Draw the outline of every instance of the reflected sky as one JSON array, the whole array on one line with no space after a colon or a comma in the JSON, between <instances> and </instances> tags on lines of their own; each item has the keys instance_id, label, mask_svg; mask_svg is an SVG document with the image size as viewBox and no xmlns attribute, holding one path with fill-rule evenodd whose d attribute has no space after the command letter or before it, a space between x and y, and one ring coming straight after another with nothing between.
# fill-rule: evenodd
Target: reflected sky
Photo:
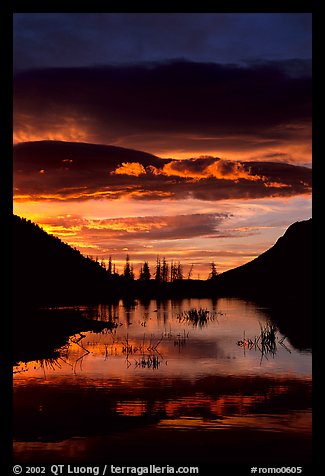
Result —
<instances>
[{"instance_id":1,"label":"reflected sky","mask_svg":"<svg viewBox=\"0 0 325 476\"><path fill-rule=\"evenodd\" d=\"M216 302L206 299L190 299L181 301L168 301L161 303L152 301L146 306L137 302L126 308L122 301L116 305L100 305L95 308L84 308L83 313L100 320L116 322L117 328L112 331L105 331L101 333L87 332L79 336L71 337L69 345L62 350L60 358L52 365L33 362L16 367L15 381L17 385L26 384L32 379L44 379L56 382L62 378L76 377L81 380L91 378L102 380L118 378L124 382L148 378L174 378L178 377L194 379L210 375L256 375L291 376L307 378L311 377L311 354L300 352L294 349L289 340L277 332L276 355L262 355L260 348L250 349L237 345L242 338L253 339L260 334L260 325L267 323L267 314L263 309L259 309L253 304L234 299L220 299ZM191 308L206 309L211 317L203 327L196 326L190 321L186 322L178 317Z\"/></svg>"},{"instance_id":2,"label":"reflected sky","mask_svg":"<svg viewBox=\"0 0 325 476\"><path fill-rule=\"evenodd\" d=\"M112 459L121 453L121 442L130 440L132 447L130 461L154 442L168 437L173 444L179 441L178 432L185 438L180 445L185 445L193 430L211 443L225 446L225 459L230 446L221 434L234 433L232 441L246 457L245 434L274 434L275 444L285 437L285 445L295 438L302 439L308 454L308 445L305 440L311 433L311 352L298 352L280 332L276 332L276 353L262 356L260 349L238 346L238 340L254 338L267 321L267 310L238 299L201 300L189 299L180 301L148 302L146 306L136 301L127 307L121 301L115 305L101 305L91 308L79 308L88 317L104 321L113 321L118 325L113 331L87 332L71 336L68 344L60 349L59 358L21 363L14 368L14 453L17 461L32 461L36 456L38 461L53 462L53 458L59 457L61 461L80 461L88 456L101 459L108 446ZM205 325L200 326L182 318L187 310L204 308L209 316ZM212 454L203 448L201 458L213 458ZM183 446L175 458L187 451ZM158 450L158 444L152 450L154 455Z\"/></svg>"}]
</instances>

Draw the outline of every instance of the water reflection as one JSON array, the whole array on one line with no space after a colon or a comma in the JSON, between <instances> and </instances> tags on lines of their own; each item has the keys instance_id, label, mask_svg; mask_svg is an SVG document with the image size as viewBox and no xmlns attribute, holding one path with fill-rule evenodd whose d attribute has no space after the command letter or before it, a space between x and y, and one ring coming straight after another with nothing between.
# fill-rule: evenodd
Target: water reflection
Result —
<instances>
[{"instance_id":1,"label":"water reflection","mask_svg":"<svg viewBox=\"0 0 325 476\"><path fill-rule=\"evenodd\" d=\"M67 448L74 448L77 460L82 457L75 447L75 438L86 438L89 443L79 446L98 456L91 443L94 437L98 447L119 438L129 438L130 432L144 442L149 434L158 441L168 430L173 429L172 445L178 439L177 432L212 432L212 441L217 441L221 431L287 434L287 444L293 438L303 438L306 449L306 438L311 433L311 355L297 351L276 327L272 328L268 316L253 304L234 299L221 299L217 301L193 300L140 303L109 305L81 309L90 317L107 322L114 322L118 325L110 331L80 333L71 337L68 344L61 349L56 360L21 363L15 368L14 388L16 456L25 460L35 455L36 441L38 450L47 459L59 448L49 450L48 442L60 442L61 456L67 456ZM182 318L192 309L206 309L210 318L201 326ZM261 330L269 338L272 352L266 353ZM120 446L111 449L118 454ZM261 359L261 347L265 358Z\"/></svg>"}]
</instances>

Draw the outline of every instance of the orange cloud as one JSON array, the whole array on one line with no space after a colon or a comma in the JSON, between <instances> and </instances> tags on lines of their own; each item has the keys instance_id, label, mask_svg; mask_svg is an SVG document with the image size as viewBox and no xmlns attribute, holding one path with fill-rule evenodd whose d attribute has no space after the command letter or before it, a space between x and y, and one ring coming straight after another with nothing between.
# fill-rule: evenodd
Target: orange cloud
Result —
<instances>
[{"instance_id":1,"label":"orange cloud","mask_svg":"<svg viewBox=\"0 0 325 476\"><path fill-rule=\"evenodd\" d=\"M146 174L146 170L143 165L137 162L133 162L131 163L127 162L123 162L121 166L117 168L114 172L111 173L115 174L128 175L134 176L138 176L142 174Z\"/></svg>"},{"instance_id":2,"label":"orange cloud","mask_svg":"<svg viewBox=\"0 0 325 476\"><path fill-rule=\"evenodd\" d=\"M61 236L59 237L64 238L70 236L75 236L80 232L81 228L82 227L76 226L71 226L68 228L64 227L66 226L55 225L45 224L41 226L47 233L56 235L57 236Z\"/></svg>"},{"instance_id":3,"label":"orange cloud","mask_svg":"<svg viewBox=\"0 0 325 476\"><path fill-rule=\"evenodd\" d=\"M14 193L14 200L18 202L22 202L45 201L50 201L54 200L59 201L73 200L90 199L115 199L120 198L122 192L118 191L112 191L108 190L100 191L89 192L85 191L78 191L74 189L69 190L65 189L64 191L60 191L52 194L43 192L32 194L24 194Z\"/></svg>"},{"instance_id":4,"label":"orange cloud","mask_svg":"<svg viewBox=\"0 0 325 476\"><path fill-rule=\"evenodd\" d=\"M141 189L143 190L136 190L129 193L129 197L134 199L141 200L141 199L146 200L161 200L173 198L175 194L172 192L157 190L145 190Z\"/></svg>"},{"instance_id":5,"label":"orange cloud","mask_svg":"<svg viewBox=\"0 0 325 476\"><path fill-rule=\"evenodd\" d=\"M154 229L159 229L167 226L165 221L162 218L154 217L151 220L149 216L148 218L124 218L118 219L100 220L89 220L86 226L87 230L101 230L118 231L122 231L127 233L131 233L148 232Z\"/></svg>"},{"instance_id":6,"label":"orange cloud","mask_svg":"<svg viewBox=\"0 0 325 476\"><path fill-rule=\"evenodd\" d=\"M264 181L266 187L279 188L286 188L291 187L291 185L279 182L267 182L266 178ZM310 185L306 184L305 184L307 188Z\"/></svg>"},{"instance_id":7,"label":"orange cloud","mask_svg":"<svg viewBox=\"0 0 325 476\"><path fill-rule=\"evenodd\" d=\"M168 176L179 176L194 179L198 179L214 177L218 179L233 180L237 180L241 179L257 181L258 180L263 180L264 177L252 174L250 168L246 169L243 163L220 159L215 159L211 164L201 169L194 170L186 164L189 161L175 161L167 163L163 168L162 173Z\"/></svg>"},{"instance_id":8,"label":"orange cloud","mask_svg":"<svg viewBox=\"0 0 325 476\"><path fill-rule=\"evenodd\" d=\"M120 174L133 176L137 176L145 174L171 176L186 178L193 180L198 180L212 177L217 179L234 180L244 179L253 181L266 180L263 176L256 175L251 173L251 169L240 162L231 161L217 158L207 157L203 157L198 159L192 159L174 160L167 163L161 168L150 165L145 168L143 165L137 162L128 163L122 163L122 166L118 167L112 174ZM203 159L207 159L210 164L205 166Z\"/></svg>"},{"instance_id":9,"label":"orange cloud","mask_svg":"<svg viewBox=\"0 0 325 476\"><path fill-rule=\"evenodd\" d=\"M238 162L233 162L220 159L207 167L206 171L208 174L208 176L214 177L220 179L233 180L237 180L242 179L255 181L263 179L263 177L256 175L251 174L251 168L246 169L242 163Z\"/></svg>"}]
</instances>

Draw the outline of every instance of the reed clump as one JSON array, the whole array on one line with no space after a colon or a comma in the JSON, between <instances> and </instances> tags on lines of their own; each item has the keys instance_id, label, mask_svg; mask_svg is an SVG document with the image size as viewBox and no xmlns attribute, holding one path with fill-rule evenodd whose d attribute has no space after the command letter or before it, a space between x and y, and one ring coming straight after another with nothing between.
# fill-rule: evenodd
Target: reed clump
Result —
<instances>
[{"instance_id":1,"label":"reed clump","mask_svg":"<svg viewBox=\"0 0 325 476\"><path fill-rule=\"evenodd\" d=\"M277 351L277 343L281 345L284 349L291 353L290 349L284 344L285 336L280 339L277 337L278 330L277 326L271 322L267 322L267 323L263 325L260 322L260 334L252 339L246 337L244 331L244 338L238 341L237 345L243 348L245 352L245 349L252 350L257 350L261 352L262 360L264 356L266 359L269 354L274 357Z\"/></svg>"},{"instance_id":2,"label":"reed clump","mask_svg":"<svg viewBox=\"0 0 325 476\"><path fill-rule=\"evenodd\" d=\"M202 308L196 309L197 308L193 308L191 309L183 312L177 315L177 319L181 322L189 322L193 324L193 326L197 326L202 327L207 325L209 321L213 321L215 317L213 313L212 313L207 309Z\"/></svg>"}]
</instances>

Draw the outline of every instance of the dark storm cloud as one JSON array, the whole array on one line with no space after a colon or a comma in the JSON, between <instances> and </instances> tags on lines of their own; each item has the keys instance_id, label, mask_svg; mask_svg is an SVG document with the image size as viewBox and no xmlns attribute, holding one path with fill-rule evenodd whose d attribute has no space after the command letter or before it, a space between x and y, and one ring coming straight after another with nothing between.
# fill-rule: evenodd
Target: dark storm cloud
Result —
<instances>
[{"instance_id":1,"label":"dark storm cloud","mask_svg":"<svg viewBox=\"0 0 325 476\"><path fill-rule=\"evenodd\" d=\"M91 198L99 198L116 199L126 195L135 199L160 200L165 198L180 199L192 197L203 200L218 200L236 198L259 198L273 196L288 196L311 192L311 172L309 168L282 163L226 161L216 157L208 157L200 159L189 159L180 161L163 159L146 153L120 148L87 144L45 141L33 143L20 144L14 147L14 190L17 199L81 200Z\"/></svg>"},{"instance_id":2,"label":"dark storm cloud","mask_svg":"<svg viewBox=\"0 0 325 476\"><path fill-rule=\"evenodd\" d=\"M44 67L83 66L106 63L126 63L181 58L197 61L227 63L242 63L248 60L279 60L293 58L302 58L307 59L311 57L311 13L305 13L73 13L15 13L14 18L14 64L17 69L24 69Z\"/></svg>"},{"instance_id":3,"label":"dark storm cloud","mask_svg":"<svg viewBox=\"0 0 325 476\"><path fill-rule=\"evenodd\" d=\"M251 136L253 141L257 139L261 142L298 138L311 121L311 79L309 75L295 76L286 72L286 63L272 62L245 67L207 63L197 63L182 61L142 64L130 66L111 66L88 68L56 68L30 71L17 74L14 83L14 118L15 134L43 135L58 132L69 137L69 128L76 132L83 131L90 142L113 143L133 137L142 138L144 145L147 138L157 135L172 143L179 136L183 144L187 137L200 139L245 136Z\"/></svg>"}]
</instances>

